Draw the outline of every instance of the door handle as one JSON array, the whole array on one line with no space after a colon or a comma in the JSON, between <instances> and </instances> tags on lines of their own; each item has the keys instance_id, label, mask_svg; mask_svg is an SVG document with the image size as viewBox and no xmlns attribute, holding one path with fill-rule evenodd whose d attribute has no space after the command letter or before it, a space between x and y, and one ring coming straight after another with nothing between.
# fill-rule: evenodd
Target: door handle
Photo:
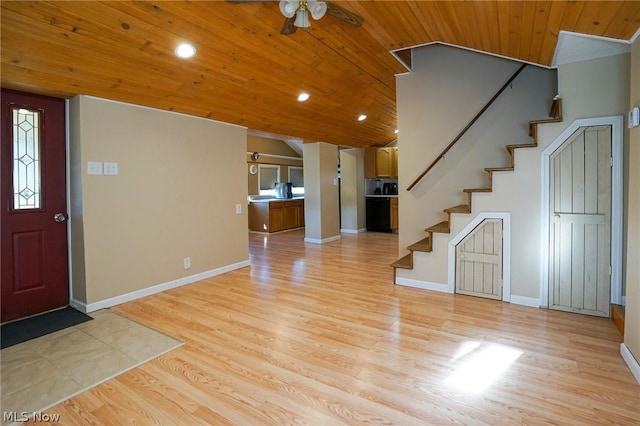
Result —
<instances>
[{"instance_id":1,"label":"door handle","mask_svg":"<svg viewBox=\"0 0 640 426\"><path fill-rule=\"evenodd\" d=\"M55 222L59 223L62 222L66 221L67 219L66 215L63 213L56 213L53 217Z\"/></svg>"}]
</instances>

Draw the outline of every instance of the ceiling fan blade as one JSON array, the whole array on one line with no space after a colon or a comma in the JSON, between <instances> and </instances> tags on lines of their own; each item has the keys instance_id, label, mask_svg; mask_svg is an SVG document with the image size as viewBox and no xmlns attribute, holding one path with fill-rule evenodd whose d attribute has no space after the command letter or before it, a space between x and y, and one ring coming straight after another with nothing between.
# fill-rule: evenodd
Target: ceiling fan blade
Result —
<instances>
[{"instance_id":1,"label":"ceiling fan blade","mask_svg":"<svg viewBox=\"0 0 640 426\"><path fill-rule=\"evenodd\" d=\"M340 6L329 1L326 1L327 9L327 14L332 16L336 18L342 22L350 26L355 27L360 27L364 21L364 18Z\"/></svg>"},{"instance_id":2,"label":"ceiling fan blade","mask_svg":"<svg viewBox=\"0 0 640 426\"><path fill-rule=\"evenodd\" d=\"M296 32L297 28L294 24L295 20L295 16L294 16L290 18L285 18L285 20L281 29L280 33L283 35L290 35Z\"/></svg>"}]
</instances>

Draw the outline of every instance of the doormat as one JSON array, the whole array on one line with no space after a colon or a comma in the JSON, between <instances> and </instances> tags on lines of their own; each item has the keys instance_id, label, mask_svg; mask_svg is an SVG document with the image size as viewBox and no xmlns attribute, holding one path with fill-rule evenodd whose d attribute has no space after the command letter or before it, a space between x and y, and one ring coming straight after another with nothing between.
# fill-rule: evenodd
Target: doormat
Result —
<instances>
[{"instance_id":1,"label":"doormat","mask_svg":"<svg viewBox=\"0 0 640 426\"><path fill-rule=\"evenodd\" d=\"M70 307L65 308L5 324L0 327L0 331L1 349L2 349L58 331L93 319L89 316Z\"/></svg>"}]
</instances>

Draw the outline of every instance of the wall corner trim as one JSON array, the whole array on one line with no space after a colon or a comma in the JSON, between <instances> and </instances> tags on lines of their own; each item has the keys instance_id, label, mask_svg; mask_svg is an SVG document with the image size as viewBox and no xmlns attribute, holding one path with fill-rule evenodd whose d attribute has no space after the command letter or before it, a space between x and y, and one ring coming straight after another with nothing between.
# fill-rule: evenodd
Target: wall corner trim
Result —
<instances>
[{"instance_id":1,"label":"wall corner trim","mask_svg":"<svg viewBox=\"0 0 640 426\"><path fill-rule=\"evenodd\" d=\"M446 293L452 293L449 288L448 284L443 284L412 279L399 277L396 277L395 284L410 287L441 292Z\"/></svg>"},{"instance_id":2,"label":"wall corner trim","mask_svg":"<svg viewBox=\"0 0 640 426\"><path fill-rule=\"evenodd\" d=\"M323 239L318 239L305 237L304 240L305 243L323 244L327 243L341 239L341 235L337 235L335 236Z\"/></svg>"},{"instance_id":3,"label":"wall corner trim","mask_svg":"<svg viewBox=\"0 0 640 426\"><path fill-rule=\"evenodd\" d=\"M251 265L249 260L243 261L193 275L181 278L117 296L89 304L73 299L70 301L70 305L81 312L88 313L118 305L127 302L158 293L219 275L238 269L246 267Z\"/></svg>"},{"instance_id":4,"label":"wall corner trim","mask_svg":"<svg viewBox=\"0 0 640 426\"><path fill-rule=\"evenodd\" d=\"M510 303L520 305L527 306L535 308L540 308L540 301L538 298L534 298L514 295L511 295L511 298Z\"/></svg>"},{"instance_id":5,"label":"wall corner trim","mask_svg":"<svg viewBox=\"0 0 640 426\"><path fill-rule=\"evenodd\" d=\"M631 371L631 372L638 383L640 384L640 364L635 358L625 343L620 343L620 352L623 359Z\"/></svg>"},{"instance_id":6,"label":"wall corner trim","mask_svg":"<svg viewBox=\"0 0 640 426\"><path fill-rule=\"evenodd\" d=\"M363 233L367 231L366 228L363 228L359 229L340 229L340 233L349 234L358 234Z\"/></svg>"}]
</instances>

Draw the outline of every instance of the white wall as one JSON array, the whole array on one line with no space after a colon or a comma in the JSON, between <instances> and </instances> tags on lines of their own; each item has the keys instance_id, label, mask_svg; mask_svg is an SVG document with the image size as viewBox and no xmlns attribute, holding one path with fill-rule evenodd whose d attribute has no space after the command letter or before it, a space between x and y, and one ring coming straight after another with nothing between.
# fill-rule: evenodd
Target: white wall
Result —
<instances>
[{"instance_id":1,"label":"white wall","mask_svg":"<svg viewBox=\"0 0 640 426\"><path fill-rule=\"evenodd\" d=\"M364 161L364 149L358 148L348 149L340 150L341 182L341 232L352 233L356 233L361 232L366 229L365 194Z\"/></svg>"},{"instance_id":2,"label":"white wall","mask_svg":"<svg viewBox=\"0 0 640 426\"><path fill-rule=\"evenodd\" d=\"M434 169L409 193L405 189L431 162L509 78L520 65L504 59L444 46L434 45L414 51L414 72L397 78L399 134L398 145L401 154L399 160L399 184L400 226L399 250L403 252L405 247L425 237L424 229L446 219L443 209L468 202L462 189L487 186L487 176L483 168L506 166L510 160L504 145L518 143L528 143L528 121L547 117L552 97L556 94L555 72L528 66L485 114ZM414 270L398 270L398 277L442 284L447 284L447 242L453 235L436 235L434 253L417 255L422 259L414 264ZM529 198L530 194L517 190L509 191L509 196L515 201ZM470 221L472 217L468 216L463 220Z\"/></svg>"},{"instance_id":3,"label":"white wall","mask_svg":"<svg viewBox=\"0 0 640 426\"><path fill-rule=\"evenodd\" d=\"M80 304L93 305L134 292L143 292L156 286L179 282L187 277L249 263L246 203L247 189L246 156L246 129L200 118L78 95L70 101L70 164L73 297ZM87 175L87 161L117 162L120 168L117 176ZM184 257L191 257L191 269L183 269ZM235 214L236 203L243 206L242 214Z\"/></svg>"},{"instance_id":4,"label":"white wall","mask_svg":"<svg viewBox=\"0 0 640 426\"><path fill-rule=\"evenodd\" d=\"M549 124L539 127L539 147L518 154L518 161L532 165L530 178L536 185L540 186L541 170L536 164L540 165L542 151L567 127L577 119L621 115L625 116L629 103L630 56L627 54L560 65L558 72L558 83L559 93L563 100L563 123ZM540 213L526 218L526 226L520 226L521 232L528 238L534 238L540 234ZM531 282L522 287L519 291L533 297L536 289L534 279L539 277L539 273L529 278ZM535 191L540 194L540 188L536 191L533 186L524 186L525 191ZM628 132L625 125L624 143L628 146ZM538 211L542 208L537 202L533 207ZM533 244L539 247L542 241L538 236L538 242ZM539 259L537 263L546 262L546 259Z\"/></svg>"},{"instance_id":5,"label":"white wall","mask_svg":"<svg viewBox=\"0 0 640 426\"><path fill-rule=\"evenodd\" d=\"M398 78L398 107L400 127L399 148L402 152L399 165L400 203L403 207L400 213L400 250L425 236L422 229L447 218L440 210L466 201L463 197L452 198L451 193L466 187L483 186L482 181L474 180L474 172L461 173L460 168L479 170L489 166L501 166L482 159L484 155L468 142L464 152L450 154L412 193L404 190L411 181L447 143L436 143L458 131L459 126L447 131L446 126L457 126L449 117L457 108L464 117L468 103L475 113L488 98L480 92L474 93L466 87L468 81L492 87L489 97L512 70L493 57L441 49L414 55L415 73ZM629 105L629 54L611 57L563 65L558 69L558 91L563 100L564 122L539 126L539 147L517 150L515 172L494 173L494 191L490 194L474 194L472 215L454 215L451 234L435 234L433 253L416 255L413 270L398 270L398 278L447 285L447 245L449 240L478 214L487 211L511 212L512 251L511 256L511 294L533 303L539 301L542 259L541 252L541 153L570 123L579 118L625 114ZM535 81L549 82L533 70L507 93L507 100L495 107L518 112L522 132L521 143L527 143L526 124L528 120L546 117L548 105L553 94L549 87ZM512 134L502 127L503 123L487 119L487 122L477 122L476 134L495 131L494 135ZM480 146L481 151L493 152L502 145L519 142L516 136L509 136L513 140ZM492 75L497 83L480 82ZM514 96L520 85L525 96ZM527 92L538 101L529 103ZM546 98L544 109L536 107ZM529 113L522 109L528 105L533 106ZM461 92L470 96L466 101ZM479 163L472 167L472 160ZM433 140L432 135L441 135Z\"/></svg>"},{"instance_id":6,"label":"white wall","mask_svg":"<svg viewBox=\"0 0 640 426\"><path fill-rule=\"evenodd\" d=\"M640 261L640 202L640 126L630 130L630 139L628 153L628 166L629 178L627 183L628 199L628 208L625 214L627 221L626 257L627 261L626 280L626 302L624 343L635 359L637 366L640 362ZM630 106L640 107L640 38L637 38L632 47L630 79L631 84L630 93ZM640 381L640 376L635 377Z\"/></svg>"},{"instance_id":7,"label":"white wall","mask_svg":"<svg viewBox=\"0 0 640 426\"><path fill-rule=\"evenodd\" d=\"M337 179L338 151L337 146L321 142L309 143L303 145L305 193L305 242L322 243L340 238L339 223L338 192Z\"/></svg>"}]
</instances>

